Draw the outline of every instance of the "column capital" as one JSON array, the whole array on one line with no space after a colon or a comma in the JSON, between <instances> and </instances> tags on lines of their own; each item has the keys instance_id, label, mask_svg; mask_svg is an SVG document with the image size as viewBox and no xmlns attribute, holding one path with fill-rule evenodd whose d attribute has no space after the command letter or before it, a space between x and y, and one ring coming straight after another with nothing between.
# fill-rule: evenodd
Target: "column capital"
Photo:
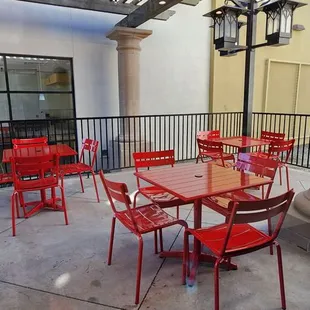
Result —
<instances>
[{"instance_id":1,"label":"column capital","mask_svg":"<svg viewBox=\"0 0 310 310\"><path fill-rule=\"evenodd\" d=\"M145 38L146 38L152 34L152 30L139 29L133 28L123 27L119 27L117 26L112 29L106 36L108 39L117 41L118 43L117 50L130 49L141 50L140 45L140 41Z\"/></svg>"}]
</instances>

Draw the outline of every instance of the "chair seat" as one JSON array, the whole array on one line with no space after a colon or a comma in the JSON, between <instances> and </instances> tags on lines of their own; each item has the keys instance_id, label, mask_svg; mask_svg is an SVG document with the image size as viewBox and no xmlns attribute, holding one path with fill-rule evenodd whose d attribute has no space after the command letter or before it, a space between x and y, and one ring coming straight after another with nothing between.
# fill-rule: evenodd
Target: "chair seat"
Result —
<instances>
[{"instance_id":1,"label":"chair seat","mask_svg":"<svg viewBox=\"0 0 310 310\"><path fill-rule=\"evenodd\" d=\"M53 176L49 176L51 177L46 177L42 179L29 180L25 181L18 181L15 185L15 187L17 191L22 190L32 190L45 189L54 187L58 186L57 178Z\"/></svg>"},{"instance_id":2,"label":"chair seat","mask_svg":"<svg viewBox=\"0 0 310 310\"><path fill-rule=\"evenodd\" d=\"M221 159L221 155L219 153L205 152L201 152L200 155L205 156L207 156L215 160L217 159ZM222 153L222 156L224 160L235 160L235 158L233 154L227 153Z\"/></svg>"},{"instance_id":3,"label":"chair seat","mask_svg":"<svg viewBox=\"0 0 310 310\"><path fill-rule=\"evenodd\" d=\"M257 201L261 200L260 198L253 195L242 190L240 190L235 192L223 194L218 196L214 196L205 198L202 200L202 204L225 216L230 214L230 210L228 210L228 205L230 201Z\"/></svg>"},{"instance_id":4,"label":"chair seat","mask_svg":"<svg viewBox=\"0 0 310 310\"><path fill-rule=\"evenodd\" d=\"M12 174L8 173L1 173L0 176L0 184L11 183L13 183L13 179Z\"/></svg>"},{"instance_id":5,"label":"chair seat","mask_svg":"<svg viewBox=\"0 0 310 310\"><path fill-rule=\"evenodd\" d=\"M72 163L74 164L70 164L60 165L60 172L63 174L68 174L79 173L88 172L92 170L92 167L83 163Z\"/></svg>"},{"instance_id":6,"label":"chair seat","mask_svg":"<svg viewBox=\"0 0 310 310\"><path fill-rule=\"evenodd\" d=\"M187 204L182 200L165 191L162 189L155 186L147 186L149 187L144 187L139 189L139 192L152 201L157 204L162 208L175 206Z\"/></svg>"},{"instance_id":7,"label":"chair seat","mask_svg":"<svg viewBox=\"0 0 310 310\"><path fill-rule=\"evenodd\" d=\"M217 159L215 160L210 161L207 163L223 167L223 165L222 160ZM224 163L224 167L227 168L231 168L235 167L235 163L233 163L225 161Z\"/></svg>"},{"instance_id":8,"label":"chair seat","mask_svg":"<svg viewBox=\"0 0 310 310\"><path fill-rule=\"evenodd\" d=\"M226 253L229 254L239 254L237 253L247 250L249 253L254 247L256 249L270 241L271 241L271 237L258 230L252 226L248 224L234 224L232 228L231 234L226 248ZM188 229L192 235L193 235L199 240L215 254L220 256L227 234L228 224L222 224L207 228L203 228L195 230L193 229Z\"/></svg>"},{"instance_id":9,"label":"chair seat","mask_svg":"<svg viewBox=\"0 0 310 310\"><path fill-rule=\"evenodd\" d=\"M135 208L132 208L131 210L139 231L141 234L156 230L162 228L174 225L179 223L179 220L168 214L164 211L158 206L153 204L149 204ZM118 212L114 215L131 231L137 231L134 227L131 219L128 210L123 210L125 211Z\"/></svg>"}]
</instances>

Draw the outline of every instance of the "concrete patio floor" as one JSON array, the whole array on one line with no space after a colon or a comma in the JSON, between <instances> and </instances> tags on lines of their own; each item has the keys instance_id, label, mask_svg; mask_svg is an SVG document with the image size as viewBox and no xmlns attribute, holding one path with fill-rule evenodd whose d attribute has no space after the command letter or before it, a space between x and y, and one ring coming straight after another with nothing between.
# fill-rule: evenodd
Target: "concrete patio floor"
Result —
<instances>
[{"instance_id":1,"label":"concrete patio floor","mask_svg":"<svg viewBox=\"0 0 310 310\"><path fill-rule=\"evenodd\" d=\"M96 202L91 180L85 177L85 193L80 193L79 180L73 176L65 180L69 226L65 226L62 212L44 211L28 219L18 219L17 237L11 237L10 198L12 187L0 189L0 309L7 310L15 309L30 310L92 310L119 309L164 310L213 309L213 270L211 266L200 265L196 285L192 288L181 285L181 261L176 259L161 259L153 252L153 234L144 235L144 255L140 301L140 305L135 306L134 301L137 249L137 239L119 224L116 229L113 260L111 267L106 264L110 225L112 214L101 185L99 183L101 203ZM236 271L222 270L220 274L220 301L221 309L234 310L281 309L276 259L276 255L271 257L266 249L255 253L234 259L240 268ZM293 237L292 226L306 225L306 230L310 231L306 218L299 214L291 206L280 240L282 247L287 299L287 309L302 309L309 310L310 272L310 254L296 246L301 238ZM183 232L178 226L164 230L165 249L182 249ZM292 186L298 192L310 187L309 172L291 169ZM129 190L134 193L136 186L132 169L108 174L107 178L128 183ZM203 212L203 221L205 226L223 222L223 217L204 207ZM192 205L181 206L181 216L191 227L193 219ZM280 187L276 178L272 195L285 191L285 186ZM265 230L265 223L260 223L260 228ZM34 194L27 199L35 199ZM173 215L175 210L169 209Z\"/></svg>"}]
</instances>

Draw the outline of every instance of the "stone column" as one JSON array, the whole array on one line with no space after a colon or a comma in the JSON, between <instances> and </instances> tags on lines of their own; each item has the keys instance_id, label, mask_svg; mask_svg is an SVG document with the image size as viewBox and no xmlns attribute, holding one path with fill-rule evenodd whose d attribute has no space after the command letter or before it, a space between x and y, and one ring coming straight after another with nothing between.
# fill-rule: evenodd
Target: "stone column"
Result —
<instances>
[{"instance_id":1,"label":"stone column","mask_svg":"<svg viewBox=\"0 0 310 310\"><path fill-rule=\"evenodd\" d=\"M147 30L123 27L116 27L106 36L111 40L117 41L118 61L119 91L119 98L120 116L131 116L139 114L140 98L140 53L141 49L140 44L141 40L152 34L152 30Z\"/></svg>"},{"instance_id":2,"label":"stone column","mask_svg":"<svg viewBox=\"0 0 310 310\"><path fill-rule=\"evenodd\" d=\"M140 53L141 51L140 42L152 34L151 30L138 29L123 27L116 27L106 35L108 39L117 41L118 61L119 96L119 102L120 116L132 116L139 115L140 109ZM116 140L118 149L119 147L119 166L124 167L132 165L132 153L134 150L139 151L146 151L144 150L137 149L137 146L144 145L146 143L141 143L133 136L133 132L141 129L137 127L137 123L134 128L133 120L129 118L120 123L120 133Z\"/></svg>"},{"instance_id":3,"label":"stone column","mask_svg":"<svg viewBox=\"0 0 310 310\"><path fill-rule=\"evenodd\" d=\"M310 217L310 189L307 190L299 193L295 196L294 203L294 207L301 213L306 216Z\"/></svg>"}]
</instances>

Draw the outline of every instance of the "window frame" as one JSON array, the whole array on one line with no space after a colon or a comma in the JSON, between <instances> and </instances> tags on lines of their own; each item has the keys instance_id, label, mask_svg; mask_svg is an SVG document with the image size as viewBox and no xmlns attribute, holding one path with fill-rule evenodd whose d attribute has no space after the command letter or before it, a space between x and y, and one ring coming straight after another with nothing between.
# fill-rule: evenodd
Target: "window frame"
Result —
<instances>
[{"instance_id":1,"label":"window frame","mask_svg":"<svg viewBox=\"0 0 310 310\"><path fill-rule=\"evenodd\" d=\"M9 120L4 120L0 119L0 121L16 121L18 120L13 118L12 106L12 102L11 95L16 94L36 94L40 95L41 93L48 94L71 94L72 97L73 119L76 119L76 108L75 91L74 78L74 74L73 57L62 57L34 55L24 54L20 54L0 53L3 58L3 62L5 82L6 90L0 90L0 94L7 94L7 100L9 115ZM10 89L9 75L8 70L7 57L13 57L36 58L49 59L64 60L69 61L71 73L70 81L71 83L71 90L65 91L45 91L40 90L36 91L27 91L23 90L19 91L15 90L14 91ZM29 118L24 120L30 120ZM62 118L65 119L67 118Z\"/></svg>"}]
</instances>

